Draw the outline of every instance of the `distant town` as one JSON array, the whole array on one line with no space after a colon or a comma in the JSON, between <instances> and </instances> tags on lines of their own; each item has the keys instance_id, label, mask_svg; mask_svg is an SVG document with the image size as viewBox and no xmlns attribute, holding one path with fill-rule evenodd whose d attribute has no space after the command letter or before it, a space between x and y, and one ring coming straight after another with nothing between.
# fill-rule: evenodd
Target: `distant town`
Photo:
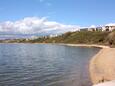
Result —
<instances>
[{"instance_id":1,"label":"distant town","mask_svg":"<svg viewBox=\"0 0 115 86\"><path fill-rule=\"evenodd\" d=\"M80 28L79 31L111 31L115 30L115 24L108 24L106 25L97 27L93 25L90 27Z\"/></svg>"}]
</instances>

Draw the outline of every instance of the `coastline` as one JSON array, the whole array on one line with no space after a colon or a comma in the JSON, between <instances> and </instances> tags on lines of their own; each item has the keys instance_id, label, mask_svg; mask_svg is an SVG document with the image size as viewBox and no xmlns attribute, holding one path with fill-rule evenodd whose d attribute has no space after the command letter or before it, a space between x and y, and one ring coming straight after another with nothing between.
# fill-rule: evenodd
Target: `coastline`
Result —
<instances>
[{"instance_id":1,"label":"coastline","mask_svg":"<svg viewBox=\"0 0 115 86\"><path fill-rule=\"evenodd\" d=\"M90 61L89 68L89 70L92 83L93 81L94 86L108 86L108 85L108 84L107 84L105 83L109 81L110 82L114 80L115 80L115 72L114 74L115 70L114 72L115 66L114 62L115 60L115 48L109 48L111 47L107 48L103 47L103 49L102 49L93 57L92 58ZM110 84L109 84L111 86L114 86ZM114 84L115 86L115 81ZM104 84L99 84L102 83Z\"/></svg>"},{"instance_id":2,"label":"coastline","mask_svg":"<svg viewBox=\"0 0 115 86\"><path fill-rule=\"evenodd\" d=\"M94 47L103 49L107 48L111 48L108 46L103 45L91 44L58 44L61 45L71 46L84 47Z\"/></svg>"},{"instance_id":3,"label":"coastline","mask_svg":"<svg viewBox=\"0 0 115 86\"><path fill-rule=\"evenodd\" d=\"M60 45L70 46L83 47L89 47L102 48L100 49L106 48L110 48L110 46L101 45L95 44L74 44L62 43L19 43L16 42L12 43L0 43L1 44L47 44Z\"/></svg>"},{"instance_id":4,"label":"coastline","mask_svg":"<svg viewBox=\"0 0 115 86\"><path fill-rule=\"evenodd\" d=\"M90 44L60 44L62 45L71 46L75 46L88 47L92 47L101 48L101 49L97 54L93 56L91 60L89 62L89 72L91 80L93 84L93 86L115 86L115 69L114 71L115 67L115 62L114 64L115 58L115 48L111 48L110 46L99 45L93 44L88 45Z\"/></svg>"},{"instance_id":5,"label":"coastline","mask_svg":"<svg viewBox=\"0 0 115 86\"><path fill-rule=\"evenodd\" d=\"M92 47L101 48L101 49L97 54L93 56L89 63L89 72L91 80L93 84L93 86L115 86L115 72L114 74L115 70L114 72L115 66L114 62L115 60L115 48L110 48L112 47L102 45L90 44L91 45L87 44L61 44L59 45L73 46L88 47Z\"/></svg>"}]
</instances>

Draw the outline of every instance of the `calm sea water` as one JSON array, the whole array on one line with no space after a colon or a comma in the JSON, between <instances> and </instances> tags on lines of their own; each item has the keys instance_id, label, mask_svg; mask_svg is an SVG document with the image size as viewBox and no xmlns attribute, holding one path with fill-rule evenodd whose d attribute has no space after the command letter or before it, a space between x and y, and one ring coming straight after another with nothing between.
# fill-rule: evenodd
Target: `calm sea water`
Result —
<instances>
[{"instance_id":1,"label":"calm sea water","mask_svg":"<svg viewBox=\"0 0 115 86\"><path fill-rule=\"evenodd\" d=\"M47 44L0 44L0 86L91 86L90 77L89 79L88 65L89 61L93 55L94 55L100 50L97 48L93 48L75 47L63 46Z\"/></svg>"}]
</instances>

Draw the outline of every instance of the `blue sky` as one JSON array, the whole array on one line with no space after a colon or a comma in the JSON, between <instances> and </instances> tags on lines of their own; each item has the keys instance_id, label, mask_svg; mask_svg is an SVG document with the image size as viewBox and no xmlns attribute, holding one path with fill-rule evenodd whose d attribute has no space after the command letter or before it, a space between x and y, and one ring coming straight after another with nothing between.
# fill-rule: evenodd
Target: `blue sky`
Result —
<instances>
[{"instance_id":1,"label":"blue sky","mask_svg":"<svg viewBox=\"0 0 115 86\"><path fill-rule=\"evenodd\" d=\"M96 25L104 24L112 22L115 22L115 9L114 11L115 5L114 6L115 0L0 0L0 21L12 20L16 20L21 19L25 17L30 17L34 16L41 17L48 17L49 20L51 20L67 24L74 24L82 26L88 26L93 24Z\"/></svg>"},{"instance_id":2,"label":"blue sky","mask_svg":"<svg viewBox=\"0 0 115 86\"><path fill-rule=\"evenodd\" d=\"M29 33L33 31L37 32L36 31L37 29L35 28L39 28L39 31L36 33L42 32L44 32L40 30L45 28L45 32L49 31L50 30L51 32L51 27L54 33L56 31L61 33L60 28L66 28L62 30L62 32L66 30L67 31L68 31L74 27L78 26L82 27L94 25L104 25L110 23L114 23L115 21L115 4L114 6L115 0L0 0L0 33L4 32L5 33L13 33L17 32L22 33ZM28 29L31 25L32 27ZM10 28L15 28L13 29L8 29ZM38 26L35 25L38 24ZM15 30L18 29L17 31ZM42 24L42 28L41 26ZM32 29L33 27L34 29ZM75 26L72 26L73 25ZM24 27L21 27L22 26ZM47 27L49 28L46 28ZM13 31L10 31L11 30Z\"/></svg>"}]
</instances>

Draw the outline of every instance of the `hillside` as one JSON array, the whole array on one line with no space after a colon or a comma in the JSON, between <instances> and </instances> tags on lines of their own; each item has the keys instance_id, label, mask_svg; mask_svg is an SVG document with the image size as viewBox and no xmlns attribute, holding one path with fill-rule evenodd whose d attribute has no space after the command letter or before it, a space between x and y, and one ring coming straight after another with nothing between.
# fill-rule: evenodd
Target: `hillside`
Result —
<instances>
[{"instance_id":1,"label":"hillside","mask_svg":"<svg viewBox=\"0 0 115 86\"><path fill-rule=\"evenodd\" d=\"M93 31L95 32L87 31L77 31L75 32L68 32L64 34L54 37L48 37L50 36L45 37L41 37L34 39L27 39L29 40L25 39L10 40L0 41L3 42L7 42L14 43L12 42L25 43L64 43L79 44L96 44L109 45L113 47L114 45L115 47L115 31L111 32L107 32L106 30L105 32L99 31Z\"/></svg>"}]
</instances>

